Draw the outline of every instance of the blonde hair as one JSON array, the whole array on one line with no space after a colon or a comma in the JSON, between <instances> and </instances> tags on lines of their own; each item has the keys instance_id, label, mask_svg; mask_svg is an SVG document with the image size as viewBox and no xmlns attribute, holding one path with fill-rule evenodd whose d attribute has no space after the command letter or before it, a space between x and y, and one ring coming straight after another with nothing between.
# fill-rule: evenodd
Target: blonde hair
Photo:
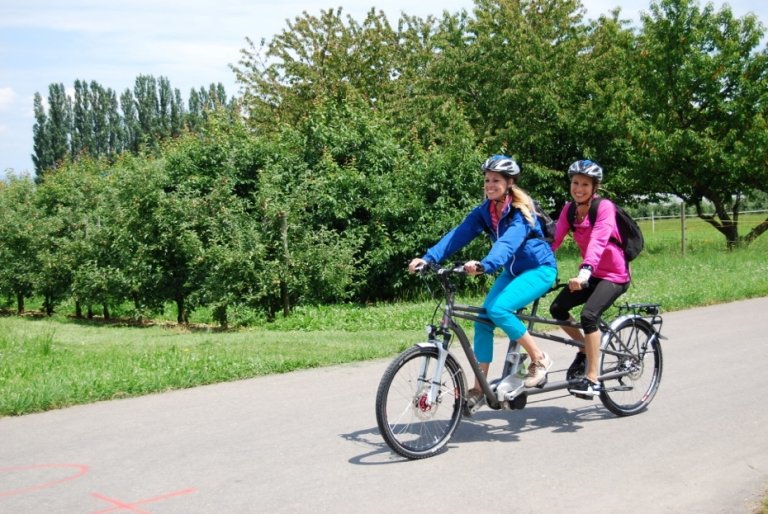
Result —
<instances>
[{"instance_id":1,"label":"blonde hair","mask_svg":"<svg viewBox=\"0 0 768 514\"><path fill-rule=\"evenodd\" d=\"M534 214L535 210L532 198L513 181L513 182L509 189L512 200L511 205L520 210L524 217L531 226L531 227L535 227L536 222Z\"/></svg>"}]
</instances>

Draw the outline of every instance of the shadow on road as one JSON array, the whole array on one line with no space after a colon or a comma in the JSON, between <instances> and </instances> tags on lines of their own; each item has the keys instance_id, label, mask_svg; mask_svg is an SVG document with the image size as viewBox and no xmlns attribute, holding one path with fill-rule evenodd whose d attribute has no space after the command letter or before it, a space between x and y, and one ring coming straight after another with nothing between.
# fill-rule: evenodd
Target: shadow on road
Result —
<instances>
[{"instance_id":1,"label":"shadow on road","mask_svg":"<svg viewBox=\"0 0 768 514\"><path fill-rule=\"evenodd\" d=\"M589 403L574 409L556 406L542 406L530 405L524 409L512 411L483 409L470 418L464 417L452 438L449 446L463 443L486 442L518 442L526 433L541 429L549 430L553 433L573 433L581 429L585 423L616 418L598 402ZM370 450L349 459L350 463L358 465L380 465L410 461L393 453L383 440L377 426L341 435L343 439L366 448Z\"/></svg>"}]
</instances>

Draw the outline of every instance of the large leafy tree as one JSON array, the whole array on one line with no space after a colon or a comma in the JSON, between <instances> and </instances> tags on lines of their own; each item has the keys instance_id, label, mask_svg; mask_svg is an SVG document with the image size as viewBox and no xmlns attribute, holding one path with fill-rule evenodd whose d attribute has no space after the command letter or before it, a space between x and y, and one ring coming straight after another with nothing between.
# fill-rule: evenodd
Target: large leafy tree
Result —
<instances>
[{"instance_id":1,"label":"large leafy tree","mask_svg":"<svg viewBox=\"0 0 768 514\"><path fill-rule=\"evenodd\" d=\"M114 286L120 275L115 271L120 268L120 254L116 251L110 236L113 225L108 214L118 207L111 202L105 187L108 181L105 161L100 161L86 156L82 159L66 161L58 168L47 173L44 180L37 190L36 201L42 220L38 241L40 266L38 266L35 285L37 292L44 295L46 311L51 314L57 303L67 297L75 299L77 315L81 315L83 305L90 309L95 306L100 306L105 317L109 317L109 306L118 303L124 299L123 291Z\"/></svg>"},{"instance_id":2,"label":"large leafy tree","mask_svg":"<svg viewBox=\"0 0 768 514\"><path fill-rule=\"evenodd\" d=\"M631 129L638 113L632 107L637 105L642 95L636 71L638 64L637 37L626 21L621 21L619 9L590 23L585 46L577 57L577 71L573 91L567 110L567 115L572 118L570 128L574 152L565 156L569 161L584 158L594 159L602 165L606 173L602 191L626 204L635 200L639 192L646 201L649 197L650 192L632 166L633 149L631 143ZM560 175L563 179L562 192L567 190L565 173L561 173L571 162L562 162Z\"/></svg>"},{"instance_id":3,"label":"large leafy tree","mask_svg":"<svg viewBox=\"0 0 768 514\"><path fill-rule=\"evenodd\" d=\"M583 54L587 52L587 27L582 23L583 9L579 0L550 1L530 0L477 0L473 12L474 16L467 18L465 14L443 17L435 40L439 49L430 62L426 75L432 93L453 103L476 135L476 142L489 153L509 153L523 163L524 173L522 185L552 209L562 195L562 171L567 162L583 155L585 135L581 121L574 112L585 98Z\"/></svg>"},{"instance_id":4,"label":"large leafy tree","mask_svg":"<svg viewBox=\"0 0 768 514\"><path fill-rule=\"evenodd\" d=\"M463 45L453 46L451 59L445 61L455 72L447 90L471 107L471 122L488 146L519 154L523 161L533 161L546 165L558 165L574 154L571 109L575 91L580 80L577 57L584 48L585 27L582 23L582 7L578 0L547 1L535 0L477 0L474 11L475 17L467 24L467 36Z\"/></svg>"},{"instance_id":5,"label":"large leafy tree","mask_svg":"<svg viewBox=\"0 0 768 514\"><path fill-rule=\"evenodd\" d=\"M167 147L163 165L168 180L154 214L153 239L157 241L153 254L162 272L159 283L163 297L176 303L178 321L187 321L190 312L201 305L209 305L213 310L215 319L225 326L231 322L231 311L256 305L261 300L265 253L261 230L262 222L252 207L261 169L270 151L255 141L246 129L243 120L233 120L225 109L211 115L197 133L186 134Z\"/></svg>"},{"instance_id":6,"label":"large leafy tree","mask_svg":"<svg viewBox=\"0 0 768 514\"><path fill-rule=\"evenodd\" d=\"M768 229L768 220L751 229L747 234L740 234L738 229L739 215L744 198L754 191L766 191L768 176L766 141L766 116L768 108L768 51L758 49L765 30L752 14L736 19L727 5L716 11L710 3L701 8L695 0L660 0L651 4L650 13L643 16L639 47L638 75L644 89L640 114L633 129L638 172L655 191L670 193L696 208L698 215L721 233L730 247L749 243ZM705 202L711 202L715 213L705 211Z\"/></svg>"},{"instance_id":7,"label":"large leafy tree","mask_svg":"<svg viewBox=\"0 0 768 514\"><path fill-rule=\"evenodd\" d=\"M242 50L240 63L234 70L243 87L243 100L253 123L265 129L295 122L305 116L319 99L343 102L350 92L366 98L371 107L385 95L389 84L397 74L398 38L384 14L371 10L362 24L343 14L341 9L322 11L318 17L305 13L291 21L285 29L268 43L262 41L258 47L248 38L249 48Z\"/></svg>"}]
</instances>

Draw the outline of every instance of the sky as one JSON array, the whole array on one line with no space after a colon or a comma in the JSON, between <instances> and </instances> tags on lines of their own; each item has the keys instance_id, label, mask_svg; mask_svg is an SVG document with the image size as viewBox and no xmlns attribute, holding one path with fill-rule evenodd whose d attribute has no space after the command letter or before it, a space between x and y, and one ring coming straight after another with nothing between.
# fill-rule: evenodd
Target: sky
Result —
<instances>
[{"instance_id":1,"label":"sky","mask_svg":"<svg viewBox=\"0 0 768 514\"><path fill-rule=\"evenodd\" d=\"M246 37L258 44L263 39L269 40L288 26L287 22L305 12L316 17L323 10L339 8L360 22L372 6L384 12L393 24L403 12L414 16L440 15L444 9L454 14L464 8L471 13L474 2L470 0L219 0L125 0L118 2L106 0L0 0L0 178L11 169L18 175L28 172L33 175L32 153L33 99L35 92L47 99L49 84L60 83L68 90L73 90L75 80L93 81L120 94L133 86L138 75L165 76L186 102L191 89L207 88L211 83L222 83L230 96L237 94L238 86L229 65L237 65L241 49L247 47ZM620 6L623 18L636 22L651 0L582 0L588 19L594 19ZM763 24L768 25L768 3L763 0L730 0L729 4L737 17L753 12ZM725 2L712 2L718 8Z\"/></svg>"}]
</instances>

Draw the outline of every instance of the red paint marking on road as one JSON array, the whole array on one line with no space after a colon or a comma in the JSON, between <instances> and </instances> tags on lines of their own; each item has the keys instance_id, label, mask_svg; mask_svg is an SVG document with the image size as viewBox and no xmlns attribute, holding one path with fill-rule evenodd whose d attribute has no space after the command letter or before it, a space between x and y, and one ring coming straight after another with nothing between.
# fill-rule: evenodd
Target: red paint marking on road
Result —
<instances>
[{"instance_id":1,"label":"red paint marking on road","mask_svg":"<svg viewBox=\"0 0 768 514\"><path fill-rule=\"evenodd\" d=\"M92 496L110 503L114 504L116 506L105 510L99 511L97 513L103 513L110 512L116 510L129 510L134 512L138 514L152 514L144 511L134 508L134 504L125 503L118 500L114 499L101 495L97 493L92 493Z\"/></svg>"},{"instance_id":2,"label":"red paint marking on road","mask_svg":"<svg viewBox=\"0 0 768 514\"><path fill-rule=\"evenodd\" d=\"M78 464L42 464L40 465L22 466L16 467L0 468L0 474L5 473L13 473L39 469L60 468L73 468L77 470L74 474L60 479L33 485L28 487L5 491L0 491L0 497L4 497L28 493L55 486L61 483L76 479L86 474L89 470L89 466Z\"/></svg>"},{"instance_id":3,"label":"red paint marking on road","mask_svg":"<svg viewBox=\"0 0 768 514\"><path fill-rule=\"evenodd\" d=\"M199 490L192 488L166 494L147 499L140 500L135 502L129 503L107 497L95 492L91 495L112 504L116 505L110 508L92 513L93 514L104 514L110 512L121 510L125 510L133 512L137 514L152 514L148 512L138 509L137 506L183 495L193 493Z\"/></svg>"}]
</instances>

